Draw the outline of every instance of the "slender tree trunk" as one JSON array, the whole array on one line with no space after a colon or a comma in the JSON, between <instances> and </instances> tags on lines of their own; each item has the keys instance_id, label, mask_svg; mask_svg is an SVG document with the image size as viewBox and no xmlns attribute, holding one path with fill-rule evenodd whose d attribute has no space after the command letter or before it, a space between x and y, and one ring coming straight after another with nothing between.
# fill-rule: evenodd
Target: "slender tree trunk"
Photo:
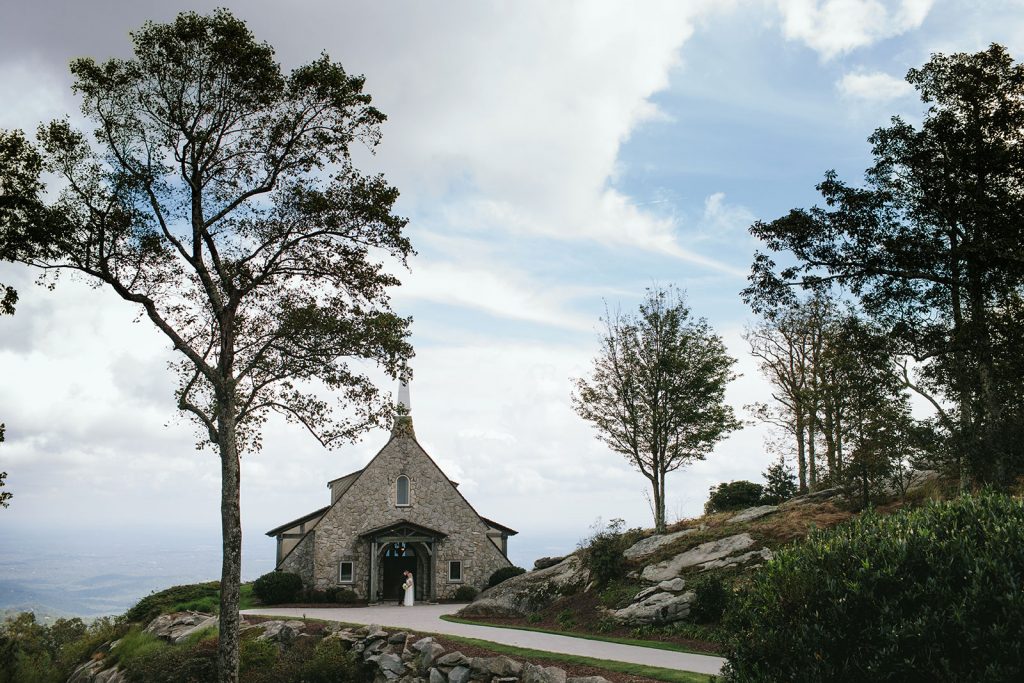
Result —
<instances>
[{"instance_id":1,"label":"slender tree trunk","mask_svg":"<svg viewBox=\"0 0 1024 683\"><path fill-rule=\"evenodd\" d=\"M807 479L807 468L805 448L805 432L804 417L801 405L798 403L796 407L795 424L795 431L797 451L798 476L799 486L799 493L804 494L808 492Z\"/></svg>"},{"instance_id":2,"label":"slender tree trunk","mask_svg":"<svg viewBox=\"0 0 1024 683\"><path fill-rule=\"evenodd\" d=\"M666 529L665 518L665 506L664 499L665 485L664 481L665 477L665 473L655 469L654 477L651 479L653 495L653 510L655 527L656 533L664 533Z\"/></svg>"},{"instance_id":3,"label":"slender tree trunk","mask_svg":"<svg viewBox=\"0 0 1024 683\"><path fill-rule=\"evenodd\" d=\"M237 683L239 679L239 633L240 619L239 615L241 556L240 499L240 469L235 418L235 404L232 391L222 400L218 422L222 485L221 494L222 550L223 557L220 590L220 604L218 666L220 683Z\"/></svg>"}]
</instances>

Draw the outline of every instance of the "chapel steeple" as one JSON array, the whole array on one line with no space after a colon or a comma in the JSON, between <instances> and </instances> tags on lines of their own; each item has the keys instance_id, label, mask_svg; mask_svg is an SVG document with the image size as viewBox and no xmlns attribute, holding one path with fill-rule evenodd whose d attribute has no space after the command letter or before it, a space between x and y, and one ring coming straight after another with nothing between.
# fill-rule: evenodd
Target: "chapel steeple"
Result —
<instances>
[{"instance_id":1,"label":"chapel steeple","mask_svg":"<svg viewBox=\"0 0 1024 683\"><path fill-rule=\"evenodd\" d=\"M397 402L395 408L395 414L392 431L392 438L403 436L415 439L411 412L411 402L409 385L407 379L403 376L400 380Z\"/></svg>"}]
</instances>

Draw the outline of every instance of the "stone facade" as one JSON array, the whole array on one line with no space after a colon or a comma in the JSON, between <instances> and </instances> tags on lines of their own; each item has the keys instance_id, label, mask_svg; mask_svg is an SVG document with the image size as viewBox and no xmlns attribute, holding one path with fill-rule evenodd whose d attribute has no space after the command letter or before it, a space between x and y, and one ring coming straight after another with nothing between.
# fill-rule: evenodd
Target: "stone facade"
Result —
<instances>
[{"instance_id":1,"label":"stone facade","mask_svg":"<svg viewBox=\"0 0 1024 683\"><path fill-rule=\"evenodd\" d=\"M483 589L494 570L511 565L504 552L508 535L516 532L483 518L477 513L416 440L410 416L398 416L390 440L363 470L335 481L348 480L339 496L337 486L331 485L333 504L280 562L277 569L298 574L306 586L320 590L340 586L353 590L360 598L374 601L382 597L384 568L391 545L413 555L415 564L417 600L449 599L461 585ZM401 504L397 498L399 476L408 477L408 504ZM342 581L341 562L351 562L351 581ZM449 568L452 561L460 563L461 577L449 577ZM291 528L287 524L274 531Z\"/></svg>"}]
</instances>

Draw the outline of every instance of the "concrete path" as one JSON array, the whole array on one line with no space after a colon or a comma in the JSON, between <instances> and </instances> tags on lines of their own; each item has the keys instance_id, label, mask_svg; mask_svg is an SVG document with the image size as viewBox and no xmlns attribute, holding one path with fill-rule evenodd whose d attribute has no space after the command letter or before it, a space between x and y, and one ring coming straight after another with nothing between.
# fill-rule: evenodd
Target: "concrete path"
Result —
<instances>
[{"instance_id":1,"label":"concrete path","mask_svg":"<svg viewBox=\"0 0 1024 683\"><path fill-rule=\"evenodd\" d=\"M524 648L661 667L671 669L717 675L725 662L724 658L664 650L522 630L455 623L439 619L442 615L455 613L463 604L439 604L435 605L419 605L409 608L392 605L380 605L362 608L264 608L242 611L247 614L297 618L311 618L361 624L378 624L382 626L468 637Z\"/></svg>"}]
</instances>

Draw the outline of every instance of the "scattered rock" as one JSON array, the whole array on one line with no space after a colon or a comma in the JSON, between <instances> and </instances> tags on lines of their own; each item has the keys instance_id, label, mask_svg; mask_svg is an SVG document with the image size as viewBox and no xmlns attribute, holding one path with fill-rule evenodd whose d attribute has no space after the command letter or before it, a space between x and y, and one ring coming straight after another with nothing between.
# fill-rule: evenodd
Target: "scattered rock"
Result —
<instances>
[{"instance_id":1,"label":"scattered rock","mask_svg":"<svg viewBox=\"0 0 1024 683\"><path fill-rule=\"evenodd\" d=\"M277 643L282 646L286 646L294 641L300 634L304 626L304 622L297 620L291 620L289 621L269 621L258 624L258 627L263 628L263 633L257 637L257 640L267 640Z\"/></svg>"},{"instance_id":2,"label":"scattered rock","mask_svg":"<svg viewBox=\"0 0 1024 683\"><path fill-rule=\"evenodd\" d=\"M172 643L177 643L192 633L217 623L217 617L203 613L190 611L161 615L157 617L147 625L144 631Z\"/></svg>"},{"instance_id":3,"label":"scattered rock","mask_svg":"<svg viewBox=\"0 0 1024 683\"><path fill-rule=\"evenodd\" d=\"M457 666L450 671L448 675L448 683L466 683L469 681L471 674L471 669L467 666Z\"/></svg>"},{"instance_id":4,"label":"scattered rock","mask_svg":"<svg viewBox=\"0 0 1024 683\"><path fill-rule=\"evenodd\" d=\"M377 660L378 667L387 675L387 671L399 676L404 672L405 665L399 656L392 653L384 653L379 656Z\"/></svg>"},{"instance_id":5,"label":"scattered rock","mask_svg":"<svg viewBox=\"0 0 1024 683\"><path fill-rule=\"evenodd\" d=\"M618 621L628 625L665 624L681 620L689 614L691 604L695 597L695 593L689 592L680 595L664 592L659 592L645 598L622 609L611 611L611 615Z\"/></svg>"},{"instance_id":6,"label":"scattered rock","mask_svg":"<svg viewBox=\"0 0 1024 683\"><path fill-rule=\"evenodd\" d=\"M707 563L733 554L748 548L756 542L747 532L704 543L677 555L669 560L646 566L641 575L644 580L654 583L673 579L677 577L682 569Z\"/></svg>"},{"instance_id":7,"label":"scattered rock","mask_svg":"<svg viewBox=\"0 0 1024 683\"><path fill-rule=\"evenodd\" d=\"M522 683L566 683L566 672L556 667L544 667L527 662L523 664L521 677Z\"/></svg>"},{"instance_id":8,"label":"scattered rock","mask_svg":"<svg viewBox=\"0 0 1024 683\"><path fill-rule=\"evenodd\" d=\"M398 632L386 638L389 644L402 644L404 645L409 635L405 632Z\"/></svg>"},{"instance_id":9,"label":"scattered rock","mask_svg":"<svg viewBox=\"0 0 1024 683\"><path fill-rule=\"evenodd\" d=\"M670 580L664 581L658 584L657 589L664 591L675 592L679 592L683 590L685 586L685 581L681 577L677 577Z\"/></svg>"},{"instance_id":10,"label":"scattered rock","mask_svg":"<svg viewBox=\"0 0 1024 683\"><path fill-rule=\"evenodd\" d=\"M430 645L436 643L432 637L424 637L417 641L412 644L410 648L418 652L422 652Z\"/></svg>"},{"instance_id":11,"label":"scattered rock","mask_svg":"<svg viewBox=\"0 0 1024 683\"><path fill-rule=\"evenodd\" d=\"M745 509L729 519L727 523L735 523L748 522L766 516L775 512L779 509L776 505L764 505Z\"/></svg>"},{"instance_id":12,"label":"scattered rock","mask_svg":"<svg viewBox=\"0 0 1024 683\"><path fill-rule=\"evenodd\" d=\"M432 641L420 650L421 654L419 661L419 668L425 671L433 665L436 659L440 657L445 651L444 647L437 643Z\"/></svg>"},{"instance_id":13,"label":"scattered rock","mask_svg":"<svg viewBox=\"0 0 1024 683\"><path fill-rule=\"evenodd\" d=\"M634 544L623 552L624 557L628 559L636 559L652 554L661 548L672 543L682 537L695 533L697 529L687 529L670 534L655 535L642 539Z\"/></svg>"},{"instance_id":14,"label":"scattered rock","mask_svg":"<svg viewBox=\"0 0 1024 683\"><path fill-rule=\"evenodd\" d=\"M103 669L104 663L101 659L100 661L88 661L76 668L68 679L68 683L128 683L128 680L123 672L117 666L107 669Z\"/></svg>"},{"instance_id":15,"label":"scattered rock","mask_svg":"<svg viewBox=\"0 0 1024 683\"><path fill-rule=\"evenodd\" d=\"M535 560L533 569L536 570L545 569L558 564L564 560L566 556L560 556L558 557L543 557Z\"/></svg>"},{"instance_id":16,"label":"scattered rock","mask_svg":"<svg viewBox=\"0 0 1024 683\"><path fill-rule=\"evenodd\" d=\"M634 596L631 602L635 603L639 602L648 597L659 591L659 586L652 586L642 590Z\"/></svg>"},{"instance_id":17,"label":"scattered rock","mask_svg":"<svg viewBox=\"0 0 1024 683\"><path fill-rule=\"evenodd\" d=\"M773 559L773 553L767 548L761 548L761 549L708 562L700 566L700 571L705 571L711 569L722 568L754 563L759 564Z\"/></svg>"},{"instance_id":18,"label":"scattered rock","mask_svg":"<svg viewBox=\"0 0 1024 683\"><path fill-rule=\"evenodd\" d=\"M446 683L447 677L440 671L436 668L430 668L429 673L429 683Z\"/></svg>"},{"instance_id":19,"label":"scattered rock","mask_svg":"<svg viewBox=\"0 0 1024 683\"><path fill-rule=\"evenodd\" d=\"M566 683L610 683L604 677L598 676L585 676L583 677L574 677L568 678Z\"/></svg>"},{"instance_id":20,"label":"scattered rock","mask_svg":"<svg viewBox=\"0 0 1024 683\"><path fill-rule=\"evenodd\" d=\"M455 651L442 656L436 661L437 666L446 667L454 667L468 664L469 659L459 651Z\"/></svg>"},{"instance_id":21,"label":"scattered rock","mask_svg":"<svg viewBox=\"0 0 1024 683\"><path fill-rule=\"evenodd\" d=\"M507 657L499 655L491 658L486 658L486 670L496 677L517 677L522 669L522 664Z\"/></svg>"}]
</instances>

